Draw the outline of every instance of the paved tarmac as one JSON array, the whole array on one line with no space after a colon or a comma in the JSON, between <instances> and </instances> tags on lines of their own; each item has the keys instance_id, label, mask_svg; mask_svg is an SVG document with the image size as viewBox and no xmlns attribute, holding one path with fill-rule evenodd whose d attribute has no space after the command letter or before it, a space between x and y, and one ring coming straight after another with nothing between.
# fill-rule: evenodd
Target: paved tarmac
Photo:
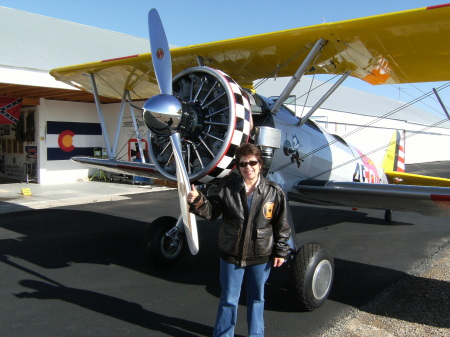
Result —
<instances>
[{"instance_id":1,"label":"paved tarmac","mask_svg":"<svg viewBox=\"0 0 450 337\"><path fill-rule=\"evenodd\" d=\"M114 201L127 199L130 195L151 192L155 192L168 189L167 188L154 185L140 184L116 183L101 181L85 181L66 184L44 185L29 183L11 182L4 179L2 184L0 181L0 213L14 212L22 210L41 209L61 206L93 203L97 202ZM30 195L26 195L29 191Z\"/></svg>"},{"instance_id":2,"label":"paved tarmac","mask_svg":"<svg viewBox=\"0 0 450 337\"><path fill-rule=\"evenodd\" d=\"M186 254L173 268L160 270L147 266L140 250L142 236L148 223L161 216L168 215L177 216L178 211L176 191L167 188L100 182L82 182L72 184L53 186L42 186L35 184L0 184L0 250L0 336L193 336L207 336L211 334L220 288L218 281L217 222L199 221L200 251L197 256ZM447 219L400 212L394 214L394 223L384 223L382 211L370 210L353 211L337 207L324 208L291 203L298 238L302 243L317 241L325 244L335 257L336 277L329 299L320 309L310 313L299 313L290 306L285 289L287 270L273 272L267 286L266 303L266 336L316 336L337 324L353 308L367 308L366 304L428 260L450 242L450 227ZM237 336L245 336L245 300L239 310ZM450 329L448 321L425 320L420 323ZM385 315L407 320L412 320L396 311ZM444 301L437 298L434 305L443 310ZM31 196L21 195L22 188L30 188ZM448 163L443 166L443 177L448 170Z\"/></svg>"}]
</instances>

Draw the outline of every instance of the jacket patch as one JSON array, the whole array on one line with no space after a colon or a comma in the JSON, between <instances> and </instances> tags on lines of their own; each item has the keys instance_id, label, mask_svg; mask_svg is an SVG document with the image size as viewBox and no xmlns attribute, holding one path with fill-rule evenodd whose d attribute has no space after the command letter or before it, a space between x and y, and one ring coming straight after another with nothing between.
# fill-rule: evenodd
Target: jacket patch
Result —
<instances>
[{"instance_id":1,"label":"jacket patch","mask_svg":"<svg viewBox=\"0 0 450 337\"><path fill-rule=\"evenodd\" d=\"M266 202L263 208L263 214L266 219L272 219L273 215L274 207L275 206L274 202Z\"/></svg>"}]
</instances>

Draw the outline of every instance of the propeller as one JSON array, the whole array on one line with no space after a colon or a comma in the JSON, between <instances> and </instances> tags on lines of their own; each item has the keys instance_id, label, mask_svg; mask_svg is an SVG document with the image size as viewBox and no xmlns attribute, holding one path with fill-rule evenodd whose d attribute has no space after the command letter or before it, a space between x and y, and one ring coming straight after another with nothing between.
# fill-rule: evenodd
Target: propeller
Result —
<instances>
[{"instance_id":1,"label":"propeller","mask_svg":"<svg viewBox=\"0 0 450 337\"><path fill-rule=\"evenodd\" d=\"M149 31L150 45L154 69L160 90L162 94L172 95L172 68L170 50L161 19L156 9L151 9L148 16Z\"/></svg>"},{"instance_id":2,"label":"propeller","mask_svg":"<svg viewBox=\"0 0 450 337\"><path fill-rule=\"evenodd\" d=\"M176 172L181 213L190 250L193 255L197 254L199 249L196 220L194 215L189 212L189 206L187 200L187 195L190 190L190 184L185 164L184 163L182 154L181 137L177 129L182 117L182 105L179 99L173 95L172 84L172 67L169 47L164 29L159 15L156 9L152 9L148 16L150 44L154 69L158 84L161 94L152 97L146 101L143 107L143 119L150 130L157 135L170 135L170 141L172 146L176 167Z\"/></svg>"}]
</instances>

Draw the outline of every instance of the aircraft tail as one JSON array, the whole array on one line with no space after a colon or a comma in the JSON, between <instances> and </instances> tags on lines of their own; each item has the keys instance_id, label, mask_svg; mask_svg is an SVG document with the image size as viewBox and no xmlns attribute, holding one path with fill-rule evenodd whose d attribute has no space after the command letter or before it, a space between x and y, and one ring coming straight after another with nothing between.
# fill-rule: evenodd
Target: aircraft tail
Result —
<instances>
[{"instance_id":1,"label":"aircraft tail","mask_svg":"<svg viewBox=\"0 0 450 337\"><path fill-rule=\"evenodd\" d=\"M386 150L384 158L382 163L382 167L384 171L388 171L405 172L405 154L403 145L400 143L401 139L400 132L396 130L393 134L390 141L388 148Z\"/></svg>"},{"instance_id":2,"label":"aircraft tail","mask_svg":"<svg viewBox=\"0 0 450 337\"><path fill-rule=\"evenodd\" d=\"M382 163L382 167L386 176L390 184L412 185L419 186L448 187L450 187L450 179L405 173L405 158L403 146L400 144L401 138L399 131L394 131L387 149Z\"/></svg>"}]
</instances>

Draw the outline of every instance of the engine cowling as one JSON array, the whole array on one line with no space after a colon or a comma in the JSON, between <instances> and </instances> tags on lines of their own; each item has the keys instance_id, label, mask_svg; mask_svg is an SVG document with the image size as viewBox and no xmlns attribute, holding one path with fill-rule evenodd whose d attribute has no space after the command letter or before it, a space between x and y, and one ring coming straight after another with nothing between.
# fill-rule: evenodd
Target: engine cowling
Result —
<instances>
[{"instance_id":1,"label":"engine cowling","mask_svg":"<svg viewBox=\"0 0 450 337\"><path fill-rule=\"evenodd\" d=\"M207 183L227 175L235 166L234 156L237 148L242 142L246 142L249 138L251 113L249 100L244 90L232 79L227 75L219 70L207 67L196 67L185 70L173 78L173 95L179 99L182 105L182 117L176 129L181 135L183 158L191 182ZM152 161L163 176L170 180L176 181L176 167L170 143L169 135L164 133L158 134L152 133L149 155Z\"/></svg>"}]
</instances>

